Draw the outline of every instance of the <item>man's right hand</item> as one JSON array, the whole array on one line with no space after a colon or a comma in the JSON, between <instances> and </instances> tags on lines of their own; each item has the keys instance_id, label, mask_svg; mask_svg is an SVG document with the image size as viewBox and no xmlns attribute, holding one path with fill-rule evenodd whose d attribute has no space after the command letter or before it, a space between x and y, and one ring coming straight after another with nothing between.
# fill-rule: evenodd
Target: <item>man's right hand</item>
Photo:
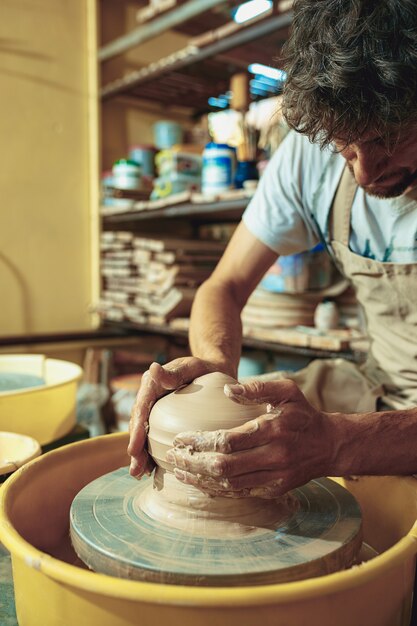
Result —
<instances>
[{"instance_id":1,"label":"man's right hand","mask_svg":"<svg viewBox=\"0 0 417 626\"><path fill-rule=\"evenodd\" d=\"M131 457L130 474L139 479L145 474L151 474L154 464L145 447L147 435L149 415L152 407L159 398L176 389L191 382L198 377L219 370L214 364L195 357L183 357L174 360L163 366L155 362L151 364L149 368L143 375L135 403L132 409L129 428L130 432L130 440L128 448L128 453Z\"/></svg>"}]
</instances>

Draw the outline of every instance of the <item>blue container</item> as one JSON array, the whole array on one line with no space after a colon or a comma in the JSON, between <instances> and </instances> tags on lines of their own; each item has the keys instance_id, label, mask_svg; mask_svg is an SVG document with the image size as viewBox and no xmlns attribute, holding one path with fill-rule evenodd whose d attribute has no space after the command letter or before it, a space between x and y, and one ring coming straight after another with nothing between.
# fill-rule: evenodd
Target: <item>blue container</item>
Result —
<instances>
[{"instance_id":1,"label":"blue container","mask_svg":"<svg viewBox=\"0 0 417 626\"><path fill-rule=\"evenodd\" d=\"M155 176L155 156L156 150L154 146L141 144L131 146L129 152L129 158L134 161L140 164L142 168L142 175L152 178Z\"/></svg>"},{"instance_id":2,"label":"blue container","mask_svg":"<svg viewBox=\"0 0 417 626\"><path fill-rule=\"evenodd\" d=\"M236 188L240 189L244 187L244 182L248 180L259 180L259 175L256 161L238 161L236 171L234 182Z\"/></svg>"},{"instance_id":3,"label":"blue container","mask_svg":"<svg viewBox=\"0 0 417 626\"><path fill-rule=\"evenodd\" d=\"M223 192L233 187L233 178L235 159L235 151L230 145L211 142L207 144L203 153L202 170L202 193L208 195L215 195Z\"/></svg>"},{"instance_id":4,"label":"blue container","mask_svg":"<svg viewBox=\"0 0 417 626\"><path fill-rule=\"evenodd\" d=\"M182 127L179 123L165 120L160 120L154 124L153 128L154 130L154 142L156 147L160 150L171 148L174 145L183 143L183 131Z\"/></svg>"}]
</instances>

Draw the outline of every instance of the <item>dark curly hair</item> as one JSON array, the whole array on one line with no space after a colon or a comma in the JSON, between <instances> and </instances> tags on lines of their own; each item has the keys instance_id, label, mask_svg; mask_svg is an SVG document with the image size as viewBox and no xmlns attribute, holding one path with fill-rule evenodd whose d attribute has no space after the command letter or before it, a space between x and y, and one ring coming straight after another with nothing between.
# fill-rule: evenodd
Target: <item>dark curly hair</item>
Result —
<instances>
[{"instance_id":1,"label":"dark curly hair","mask_svg":"<svg viewBox=\"0 0 417 626\"><path fill-rule=\"evenodd\" d=\"M417 123L417 0L295 0L292 32L284 48L284 67L288 75L283 92L283 112L289 126L324 147L336 139L342 139L347 145L371 133L384 139L388 145L395 142L401 133Z\"/></svg>"}]
</instances>

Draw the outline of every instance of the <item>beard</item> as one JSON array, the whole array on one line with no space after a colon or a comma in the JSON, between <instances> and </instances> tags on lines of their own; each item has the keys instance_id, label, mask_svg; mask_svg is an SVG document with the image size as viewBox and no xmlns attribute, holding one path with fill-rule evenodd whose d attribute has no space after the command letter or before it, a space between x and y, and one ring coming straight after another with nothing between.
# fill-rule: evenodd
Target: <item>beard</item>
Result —
<instances>
[{"instance_id":1,"label":"beard","mask_svg":"<svg viewBox=\"0 0 417 626\"><path fill-rule=\"evenodd\" d=\"M386 198L387 199L400 196L409 188L413 186L417 181L417 170L414 172L409 172L409 170L406 170L398 172L398 178L393 185L383 186L384 181L394 177L392 174L385 177L380 178L377 183L369 185L359 185L367 194L382 199ZM348 167L354 177L353 166L348 162Z\"/></svg>"}]
</instances>

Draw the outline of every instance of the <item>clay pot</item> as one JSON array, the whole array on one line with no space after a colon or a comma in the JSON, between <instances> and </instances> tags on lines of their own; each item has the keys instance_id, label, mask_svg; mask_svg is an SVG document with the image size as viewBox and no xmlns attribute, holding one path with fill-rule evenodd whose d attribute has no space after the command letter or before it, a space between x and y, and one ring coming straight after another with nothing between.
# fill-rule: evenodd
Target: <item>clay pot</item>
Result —
<instances>
[{"instance_id":1,"label":"clay pot","mask_svg":"<svg viewBox=\"0 0 417 626\"><path fill-rule=\"evenodd\" d=\"M196 379L190 384L158 400L152 409L149 421L148 448L157 465L171 471L172 467L165 459L166 452L173 447L173 441L178 434L185 431L215 431L221 429L230 429L241 425L248 421L266 413L266 405L242 405L235 402L226 396L224 392L224 385L236 383L236 379L219 372L207 374Z\"/></svg>"},{"instance_id":2,"label":"clay pot","mask_svg":"<svg viewBox=\"0 0 417 626\"><path fill-rule=\"evenodd\" d=\"M190 384L158 400L151 411L149 423L148 448L157 465L152 484L140 494L136 506L158 522L192 533L207 536L220 536L224 534L232 536L251 531L253 527L262 525L277 517L276 506L272 502L266 503L258 498L247 497L239 499L227 497L214 497L208 495L191 485L184 484L175 478L172 465L165 460L166 452L173 447L173 441L178 434L185 431L214 431L233 428L266 413L266 405L240 405L224 395L224 385L237 380L218 372L205 375L196 379Z\"/></svg>"}]
</instances>

